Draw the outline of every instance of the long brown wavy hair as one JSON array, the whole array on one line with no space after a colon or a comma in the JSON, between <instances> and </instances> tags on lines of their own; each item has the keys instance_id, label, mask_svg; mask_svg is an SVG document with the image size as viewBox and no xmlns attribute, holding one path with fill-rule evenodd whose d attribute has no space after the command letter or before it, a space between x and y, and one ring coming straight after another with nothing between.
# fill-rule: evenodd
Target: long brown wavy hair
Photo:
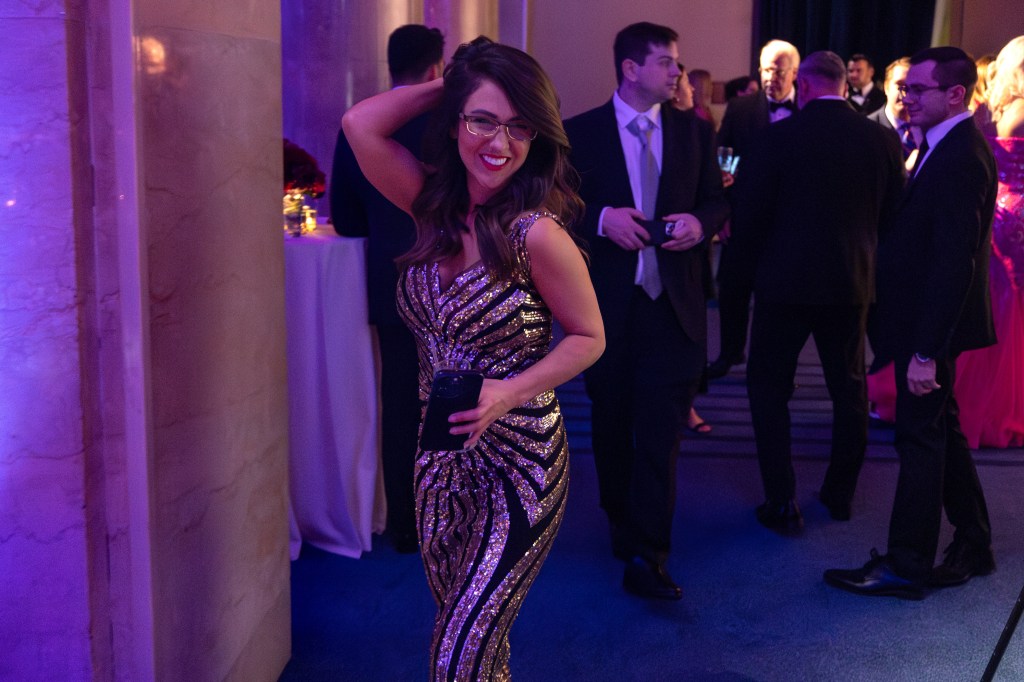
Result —
<instances>
[{"instance_id":1,"label":"long brown wavy hair","mask_svg":"<svg viewBox=\"0 0 1024 682\"><path fill-rule=\"evenodd\" d=\"M489 272L500 278L510 277L515 269L515 257L506 234L518 216L529 211L543 209L557 215L578 246L582 244L572 231L572 226L582 217L584 205L577 192L579 177L568 161L569 143L561 121L558 98L552 83L535 59L520 50L493 42L482 36L459 47L445 70L442 101L434 116L426 139L425 160L430 169L423 188L412 207L417 226L417 237L412 249L396 260L400 266L433 262L458 254L462 248L462 234L470 229L463 223L470 208L466 169L459 154L458 140L450 134L460 123L459 116L469 96L486 80L493 82L504 92L513 108L539 134L532 142L525 161L506 186L476 208L474 226L481 259Z\"/></svg>"}]
</instances>

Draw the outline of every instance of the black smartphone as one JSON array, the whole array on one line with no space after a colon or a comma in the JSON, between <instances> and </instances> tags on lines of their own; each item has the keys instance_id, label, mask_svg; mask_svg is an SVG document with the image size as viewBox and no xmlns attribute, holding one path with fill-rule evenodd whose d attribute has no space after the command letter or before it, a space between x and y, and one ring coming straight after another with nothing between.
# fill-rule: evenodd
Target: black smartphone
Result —
<instances>
[{"instance_id":1,"label":"black smartphone","mask_svg":"<svg viewBox=\"0 0 1024 682\"><path fill-rule=\"evenodd\" d=\"M438 370L434 375L420 439L420 449L429 451L444 450L463 450L468 434L453 435L449 431L454 425L447 420L453 413L471 409L477 405L483 381L482 373L471 370Z\"/></svg>"},{"instance_id":2,"label":"black smartphone","mask_svg":"<svg viewBox=\"0 0 1024 682\"><path fill-rule=\"evenodd\" d=\"M646 229L650 236L648 244L654 246L659 246L672 238L671 234L675 226L675 222L668 222L660 220L638 220L637 222Z\"/></svg>"}]
</instances>

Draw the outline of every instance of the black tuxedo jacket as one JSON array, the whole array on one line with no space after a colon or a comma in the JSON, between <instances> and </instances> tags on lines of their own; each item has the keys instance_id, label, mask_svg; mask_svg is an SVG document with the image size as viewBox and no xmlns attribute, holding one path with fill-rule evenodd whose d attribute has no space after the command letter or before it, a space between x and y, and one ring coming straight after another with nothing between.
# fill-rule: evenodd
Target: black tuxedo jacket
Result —
<instances>
[{"instance_id":1,"label":"black tuxedo jacket","mask_svg":"<svg viewBox=\"0 0 1024 682\"><path fill-rule=\"evenodd\" d=\"M368 237L366 262L369 323L375 325L402 324L396 308L396 290L398 275L395 258L409 250L415 241L415 224L411 217L388 200L373 187L361 172L343 131L339 130L333 160L329 193L331 217L337 234L350 237ZM395 134L394 138L419 157L429 116L423 115L408 123Z\"/></svg>"},{"instance_id":2,"label":"black tuxedo jacket","mask_svg":"<svg viewBox=\"0 0 1024 682\"><path fill-rule=\"evenodd\" d=\"M795 115L771 126L742 162L734 187L731 248L745 271L754 273L754 290L757 301L791 304L868 305L874 298L875 260L879 224L893 215L902 191L904 179L902 154L896 138L862 116L843 100L814 99Z\"/></svg>"},{"instance_id":3,"label":"black tuxedo jacket","mask_svg":"<svg viewBox=\"0 0 1024 682\"><path fill-rule=\"evenodd\" d=\"M874 86L865 98L864 103L859 105L848 97L848 101L855 110L863 114L870 114L884 107L887 102L887 98L881 87L876 82Z\"/></svg>"},{"instance_id":4,"label":"black tuxedo jacket","mask_svg":"<svg viewBox=\"0 0 1024 682\"><path fill-rule=\"evenodd\" d=\"M768 98L762 90L753 94L737 97L729 102L717 135L717 145L732 147L735 155L743 157L770 124L770 116Z\"/></svg>"},{"instance_id":5,"label":"black tuxedo jacket","mask_svg":"<svg viewBox=\"0 0 1024 682\"><path fill-rule=\"evenodd\" d=\"M885 129L891 131L898 136L896 129L893 126L885 112L885 107L883 107L874 111L867 115L867 119L872 121L880 125Z\"/></svg>"},{"instance_id":6,"label":"black tuxedo jacket","mask_svg":"<svg viewBox=\"0 0 1024 682\"><path fill-rule=\"evenodd\" d=\"M883 361L916 353L935 358L953 357L962 351L987 346L995 342L988 277L991 229L996 193L996 166L991 150L971 118L960 122L934 147L919 172L907 185L894 221L880 236L878 263L878 297L869 325L871 345Z\"/></svg>"},{"instance_id":7,"label":"black tuxedo jacket","mask_svg":"<svg viewBox=\"0 0 1024 682\"><path fill-rule=\"evenodd\" d=\"M663 104L661 111L663 134L662 166L656 207L657 217L675 213L691 213L700 220L705 234L705 241L690 250L679 252L657 249L659 271L670 302L683 329L689 338L701 344L706 343L706 315L702 271L708 245L727 217L728 207L722 193L721 175L715 158L714 135L711 125L688 112L681 112ZM635 206L613 106L610 102L567 120L565 126L572 147L571 160L581 177L580 193L587 207L580 233L588 242L591 259L591 273L608 335L621 334L626 327L638 261L638 252L623 250L608 238L597 235L598 220L604 207Z\"/></svg>"}]
</instances>

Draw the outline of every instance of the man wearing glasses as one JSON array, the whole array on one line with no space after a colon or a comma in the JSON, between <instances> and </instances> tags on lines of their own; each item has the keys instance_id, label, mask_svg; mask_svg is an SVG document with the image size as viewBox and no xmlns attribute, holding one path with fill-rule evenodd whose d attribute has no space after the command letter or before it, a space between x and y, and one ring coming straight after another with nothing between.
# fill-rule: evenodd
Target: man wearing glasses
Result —
<instances>
[{"instance_id":1,"label":"man wearing glasses","mask_svg":"<svg viewBox=\"0 0 1024 682\"><path fill-rule=\"evenodd\" d=\"M763 47L760 56L761 92L733 99L728 105L717 138L717 145L732 148L735 156L742 158L770 125L789 117L797 111L796 91L795 84L801 57L795 46L782 40L771 40ZM723 234L723 246L717 277L719 285L720 351L718 358L708 366L708 379L716 379L725 376L733 365L744 363L753 274L741 267L730 253L727 240Z\"/></svg>"},{"instance_id":2,"label":"man wearing glasses","mask_svg":"<svg viewBox=\"0 0 1024 682\"><path fill-rule=\"evenodd\" d=\"M609 517L613 554L626 562L623 585L628 592L646 598L679 599L682 593L666 570L674 508L679 438L706 362L706 311L701 275L708 242L727 215L710 123L666 104L674 96L680 72L676 31L645 22L625 27L616 37L614 48L618 87L610 102L566 121L573 163L581 176L580 193L587 207L580 233L589 243L592 276L605 326L607 346L604 355L585 373L586 390L592 402L592 439L602 507Z\"/></svg>"},{"instance_id":3,"label":"man wearing glasses","mask_svg":"<svg viewBox=\"0 0 1024 682\"><path fill-rule=\"evenodd\" d=\"M887 555L876 554L861 568L851 570L829 569L824 576L826 583L857 594L922 599L928 589L957 585L995 570L986 502L967 443L960 429L953 388L956 358L961 352L995 343L988 279L991 226L996 194L996 168L992 152L971 118L968 106L978 74L972 60L958 47L928 48L913 57L901 94L912 125L919 126L925 136L894 222L880 237L877 276L877 304L868 328L872 347L883 361L895 361L897 382L895 446L900 459L900 471L890 523ZM943 510L956 530L941 565L934 567Z\"/></svg>"}]
</instances>

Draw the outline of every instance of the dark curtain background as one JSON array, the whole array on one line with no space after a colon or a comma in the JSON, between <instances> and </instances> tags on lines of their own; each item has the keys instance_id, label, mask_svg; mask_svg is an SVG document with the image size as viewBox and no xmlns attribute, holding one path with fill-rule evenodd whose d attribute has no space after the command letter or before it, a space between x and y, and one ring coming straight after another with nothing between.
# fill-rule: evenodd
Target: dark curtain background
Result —
<instances>
[{"instance_id":1,"label":"dark curtain background","mask_svg":"<svg viewBox=\"0 0 1024 682\"><path fill-rule=\"evenodd\" d=\"M935 4L934 0L755 0L753 30L752 73L757 73L759 51L764 44L775 37L795 44L802 56L818 50L832 50L846 60L854 53L868 54L874 64L876 81L881 81L886 67L893 60L913 53L930 45Z\"/></svg>"}]
</instances>

